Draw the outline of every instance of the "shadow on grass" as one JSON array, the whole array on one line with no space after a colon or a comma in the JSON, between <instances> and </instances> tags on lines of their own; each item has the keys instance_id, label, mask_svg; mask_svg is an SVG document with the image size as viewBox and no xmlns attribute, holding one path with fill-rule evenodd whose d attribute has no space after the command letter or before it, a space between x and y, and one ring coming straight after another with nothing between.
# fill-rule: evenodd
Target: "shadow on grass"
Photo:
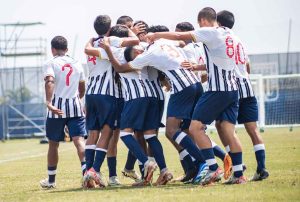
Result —
<instances>
[{"instance_id":1,"label":"shadow on grass","mask_svg":"<svg viewBox=\"0 0 300 202\"><path fill-rule=\"evenodd\" d=\"M189 184L171 183L166 185L160 186L152 186L134 187L129 185L125 185L117 187L112 187L98 188L88 189L84 189L80 187L78 188L65 189L59 190L54 190L48 193L59 193L74 192L78 192L87 191L91 192L98 191L116 191L121 190L140 189L162 189L166 190L171 189L181 189L200 188L204 188L198 185Z\"/></svg>"}]
</instances>

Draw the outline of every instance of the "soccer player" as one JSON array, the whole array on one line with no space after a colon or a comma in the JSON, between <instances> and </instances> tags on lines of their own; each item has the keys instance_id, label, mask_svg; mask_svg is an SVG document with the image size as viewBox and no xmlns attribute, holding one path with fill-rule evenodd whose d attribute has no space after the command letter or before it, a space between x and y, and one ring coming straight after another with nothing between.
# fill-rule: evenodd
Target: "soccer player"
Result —
<instances>
[{"instance_id":1,"label":"soccer player","mask_svg":"<svg viewBox=\"0 0 300 202\"><path fill-rule=\"evenodd\" d=\"M238 67L236 70L236 78L239 91L239 107L238 116L237 120L239 124L243 124L246 130L252 141L255 153L257 164L257 168L255 173L251 180L256 181L265 179L270 175L266 169L265 164L265 146L262 138L259 133L258 128L256 123L258 120L258 110L257 101L249 78L250 70L249 60L247 55L244 51L244 47L241 41L239 41L236 48L237 53ZM217 13L217 21L219 26L223 26L232 29L235 22L234 13L224 10ZM228 151L231 151L227 140L222 140ZM217 122L216 125L219 133L223 131L220 130L220 122Z\"/></svg>"},{"instance_id":2,"label":"soccer player","mask_svg":"<svg viewBox=\"0 0 300 202\"><path fill-rule=\"evenodd\" d=\"M151 41L161 38L176 40L192 40L195 42L202 42L205 46L206 61L208 76L208 89L199 100L195 108L193 115L193 119L191 123L190 130L195 141L201 150L209 167L208 171L203 171L204 176L200 182L203 185L211 183L220 180L223 175L223 171L219 167L215 158L210 139L205 133L206 124L210 124L215 120L221 121L220 127L222 131L221 135L227 138L231 151L231 155L233 166L233 176L234 180L230 183L242 184L240 183L246 183L246 179L243 175L242 158L242 147L234 131L237 118L238 106L238 88L234 77L234 72L237 67L236 62L236 53L235 49L237 44L236 35L228 28L217 26L215 10L207 6L198 13L198 21L200 29L190 32L159 33L149 34L146 37ZM180 138L185 136L181 135Z\"/></svg>"},{"instance_id":3,"label":"soccer player","mask_svg":"<svg viewBox=\"0 0 300 202\"><path fill-rule=\"evenodd\" d=\"M113 134L113 129L115 128L117 105L117 99L116 97L117 93L115 78L116 74L108 60L101 58L101 54L97 57L88 57L89 78L86 96L86 109L87 113L86 117L87 127L89 131L89 135L86 144L86 150L87 172L84 176L84 186L94 186L89 183L95 183L101 187L107 186L100 172L101 166L105 158L109 142ZM94 47L98 47L99 42L107 36L109 32L111 24L111 20L109 16L105 15L98 15L94 22L94 28L99 37L95 40L93 39L88 44L92 43ZM107 39L116 46L128 45L133 45L139 42L137 37L132 36L132 38L119 40L117 37ZM89 55L88 48L84 52ZM114 183L118 185L118 182ZM99 137L100 131L101 135Z\"/></svg>"},{"instance_id":4,"label":"soccer player","mask_svg":"<svg viewBox=\"0 0 300 202\"><path fill-rule=\"evenodd\" d=\"M63 141L65 136L64 130L66 126L76 148L79 159L81 163L83 174L85 171L84 142L85 126L83 107L80 100L84 95L85 91L84 70L80 63L66 54L68 50L68 44L66 39L62 36L56 36L51 41L51 49L53 57L54 57L43 66L44 74L46 98L46 103L48 110L46 125L46 135L49 140L49 146L47 159L48 161L48 179L41 180L40 183L41 187L46 188L53 188L56 186L55 179L58 161L58 153L59 141Z\"/></svg>"},{"instance_id":5,"label":"soccer player","mask_svg":"<svg viewBox=\"0 0 300 202\"><path fill-rule=\"evenodd\" d=\"M188 135L178 136L183 133L180 129L180 124L182 120L191 118L192 111L195 103L201 94L202 89L200 84L194 73L181 67L181 63L185 60L185 56L182 50L174 45L174 43L166 40L160 40L151 45L146 51L137 50L135 47L128 47L125 52L127 56L129 63L121 64L119 62L114 56L109 46L103 43L100 44L106 51L110 60L117 72L123 72L137 70L142 70L144 67L151 66L164 72L169 79L172 85L171 92L171 97L168 104L167 121L167 132L180 146L184 148L196 159L199 164L204 165L205 163L200 151Z\"/></svg>"}]
</instances>

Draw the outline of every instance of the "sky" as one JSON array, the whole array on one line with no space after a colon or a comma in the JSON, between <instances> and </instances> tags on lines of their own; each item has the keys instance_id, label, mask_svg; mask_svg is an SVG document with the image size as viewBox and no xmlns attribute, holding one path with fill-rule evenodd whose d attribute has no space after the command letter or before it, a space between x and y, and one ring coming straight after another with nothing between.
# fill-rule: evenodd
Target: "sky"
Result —
<instances>
[{"instance_id":1,"label":"sky","mask_svg":"<svg viewBox=\"0 0 300 202\"><path fill-rule=\"evenodd\" d=\"M135 20L144 20L150 25L155 25L159 24L168 26L173 31L178 22L189 21L198 29L197 18L198 12L204 7L209 6L214 8L217 12L225 9L231 11L235 14L236 23L234 29L235 33L239 36L244 43L249 54L270 53L287 52L288 40L289 20L292 20L290 52L300 51L300 0L153 0L149 1L133 0L120 1L114 0L87 0L83 1L77 0L0 0L1 4L0 11L0 23L29 22L34 22L39 21L45 23L45 25L26 28L22 35L23 38L30 37L42 37L47 39L48 49L48 58L51 58L50 46L50 42L53 37L57 35L63 35L69 40L69 54L84 63L86 58L83 52L84 47L89 38L96 36L93 26L93 22L96 16L102 14L106 14L110 16L114 25L119 16L124 15L129 15ZM4 32L0 26L0 34Z\"/></svg>"}]
</instances>

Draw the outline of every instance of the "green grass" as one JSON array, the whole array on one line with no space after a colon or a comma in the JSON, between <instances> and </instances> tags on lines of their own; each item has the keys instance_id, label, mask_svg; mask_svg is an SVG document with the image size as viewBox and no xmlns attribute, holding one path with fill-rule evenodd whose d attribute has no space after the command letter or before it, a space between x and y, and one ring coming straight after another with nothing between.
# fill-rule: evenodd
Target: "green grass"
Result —
<instances>
[{"instance_id":1,"label":"green grass","mask_svg":"<svg viewBox=\"0 0 300 202\"><path fill-rule=\"evenodd\" d=\"M119 178L125 186L120 188L112 188L87 190L83 190L80 186L81 177L80 165L76 155L75 149L72 143L61 143L60 148L60 155L57 178L57 188L53 190L44 190L39 187L39 181L43 178L47 177L46 172L46 157L47 145L41 145L37 139L23 140L12 140L4 143L0 143L0 201L158 201L225 201L300 201L300 128L296 128L291 132L286 128L280 129L268 129L262 134L266 145L267 153L266 165L270 173L269 179L261 182L250 182L244 185L237 185L227 186L219 184L208 187L202 187L194 185L171 184L161 187L156 187L134 188L130 187L131 180L121 177L120 171L124 167L127 151L123 143L119 142L118 161L118 170ZM249 138L246 134L244 130L239 130L238 134L242 142L243 146L244 161L247 166L246 176L250 177L255 172L256 162L252 146ZM177 153L162 134L160 137L163 145L168 167L176 177L182 174L182 169L179 162ZM108 171L106 161L103 166L102 171L107 176ZM209 136L219 143L216 133Z\"/></svg>"}]
</instances>

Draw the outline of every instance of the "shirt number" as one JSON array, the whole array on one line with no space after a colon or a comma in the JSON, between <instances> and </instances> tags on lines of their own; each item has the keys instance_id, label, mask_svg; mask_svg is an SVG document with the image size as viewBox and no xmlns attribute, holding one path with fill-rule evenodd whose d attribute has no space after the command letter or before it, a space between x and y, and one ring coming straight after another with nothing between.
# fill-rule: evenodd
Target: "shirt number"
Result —
<instances>
[{"instance_id":1,"label":"shirt number","mask_svg":"<svg viewBox=\"0 0 300 202\"><path fill-rule=\"evenodd\" d=\"M66 76L66 86L69 86L70 84L70 77L73 71L72 66L69 64L64 64L66 65L62 66L62 71L65 71L66 67L67 69L68 67L69 71Z\"/></svg>"},{"instance_id":2,"label":"shirt number","mask_svg":"<svg viewBox=\"0 0 300 202\"><path fill-rule=\"evenodd\" d=\"M238 43L235 48L234 43L234 42L232 38L229 36L228 35L225 41L226 47L226 53L229 58L233 58L234 57L236 64L245 64L245 56L244 49L241 43Z\"/></svg>"}]
</instances>

